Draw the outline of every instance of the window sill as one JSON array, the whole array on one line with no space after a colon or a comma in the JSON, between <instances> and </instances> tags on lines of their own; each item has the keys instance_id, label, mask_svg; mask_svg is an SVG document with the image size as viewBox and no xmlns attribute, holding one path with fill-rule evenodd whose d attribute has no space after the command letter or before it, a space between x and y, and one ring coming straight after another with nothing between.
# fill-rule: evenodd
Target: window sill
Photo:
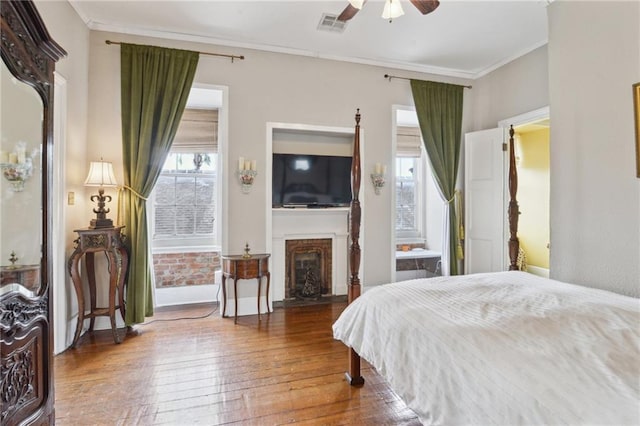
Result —
<instances>
[{"instance_id":1,"label":"window sill","mask_svg":"<svg viewBox=\"0 0 640 426\"><path fill-rule=\"evenodd\" d=\"M152 254L162 254L185 253L193 253L216 252L221 252L221 246L210 245L208 246L184 246L162 247L152 247Z\"/></svg>"},{"instance_id":2,"label":"window sill","mask_svg":"<svg viewBox=\"0 0 640 426\"><path fill-rule=\"evenodd\" d=\"M397 238L396 239L396 243L397 245L406 244L426 244L426 240L425 238L417 237L399 237Z\"/></svg>"}]
</instances>

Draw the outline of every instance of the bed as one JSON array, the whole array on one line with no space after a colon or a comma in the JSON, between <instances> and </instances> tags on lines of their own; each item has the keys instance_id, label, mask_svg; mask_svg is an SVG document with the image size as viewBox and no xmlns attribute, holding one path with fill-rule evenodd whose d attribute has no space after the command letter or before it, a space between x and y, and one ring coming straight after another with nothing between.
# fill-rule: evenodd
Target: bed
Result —
<instances>
[{"instance_id":1,"label":"bed","mask_svg":"<svg viewBox=\"0 0 640 426\"><path fill-rule=\"evenodd\" d=\"M518 205L516 200L517 182L513 144L513 129L510 130L509 211L509 271L494 273L420 279L377 286L362 295L358 273L360 265L360 173L359 132L360 114L358 110L356 117L352 171L352 200L350 210L350 236L348 306L333 325L333 336L349 347L347 381L353 386L365 385L360 370L360 356L364 357L388 382L393 389L425 424L536 424L640 425L640 300L600 290L559 282L518 271L516 260L518 251L517 226Z\"/></svg>"},{"instance_id":2,"label":"bed","mask_svg":"<svg viewBox=\"0 0 640 426\"><path fill-rule=\"evenodd\" d=\"M413 280L379 286L369 290L351 303L333 325L334 337L342 341L373 365L424 424L577 424L640 425L640 300L624 296L542 278L523 272L505 272Z\"/></svg>"}]
</instances>

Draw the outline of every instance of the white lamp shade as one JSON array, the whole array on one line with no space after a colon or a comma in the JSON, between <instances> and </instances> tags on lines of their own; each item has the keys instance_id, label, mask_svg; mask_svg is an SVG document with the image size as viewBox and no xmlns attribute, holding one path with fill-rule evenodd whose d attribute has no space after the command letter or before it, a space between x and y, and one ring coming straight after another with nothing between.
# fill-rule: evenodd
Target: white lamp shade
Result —
<instances>
[{"instance_id":1,"label":"white lamp shade","mask_svg":"<svg viewBox=\"0 0 640 426\"><path fill-rule=\"evenodd\" d=\"M98 162L91 162L89 172L85 182L85 186L92 186L113 187L117 186L117 184L114 173L112 163L110 162L96 161Z\"/></svg>"},{"instance_id":2,"label":"white lamp shade","mask_svg":"<svg viewBox=\"0 0 640 426\"><path fill-rule=\"evenodd\" d=\"M363 5L364 1L365 0L349 0L350 5L357 9L361 9Z\"/></svg>"},{"instance_id":3,"label":"white lamp shade","mask_svg":"<svg viewBox=\"0 0 640 426\"><path fill-rule=\"evenodd\" d=\"M382 15L382 18L387 19L393 19L398 17L404 15L404 12L401 5L400 0L386 0L385 3Z\"/></svg>"}]
</instances>

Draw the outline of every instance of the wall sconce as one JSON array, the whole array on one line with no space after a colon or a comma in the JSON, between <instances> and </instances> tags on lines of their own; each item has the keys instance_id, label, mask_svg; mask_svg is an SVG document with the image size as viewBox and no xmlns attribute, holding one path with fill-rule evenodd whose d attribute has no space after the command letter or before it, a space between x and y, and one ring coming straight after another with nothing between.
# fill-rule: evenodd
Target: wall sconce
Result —
<instances>
[{"instance_id":1,"label":"wall sconce","mask_svg":"<svg viewBox=\"0 0 640 426\"><path fill-rule=\"evenodd\" d=\"M254 179L257 174L257 165L256 160L245 160L244 157L239 157L238 164L238 169L237 173L239 177L242 189L242 192L246 194L249 193L254 182Z\"/></svg>"},{"instance_id":2,"label":"wall sconce","mask_svg":"<svg viewBox=\"0 0 640 426\"><path fill-rule=\"evenodd\" d=\"M106 162L102 161L91 162L89 172L85 182L85 186L99 186L98 195L92 195L90 199L97 202L98 207L93 209L93 212L96 213L96 218L91 220L89 229L105 228L109 228L113 227L113 223L111 219L106 218L106 214L110 212L110 209L105 209L105 202L110 202L113 198L108 195L104 196L104 187L116 187L117 185L111 162Z\"/></svg>"},{"instance_id":3,"label":"wall sconce","mask_svg":"<svg viewBox=\"0 0 640 426\"><path fill-rule=\"evenodd\" d=\"M12 190L15 192L20 192L24 190L24 183L32 176L33 170L33 165L32 158L26 154L26 142L19 142L16 146L15 151L10 153L0 152L0 166L2 169L4 177L11 185Z\"/></svg>"},{"instance_id":4,"label":"wall sconce","mask_svg":"<svg viewBox=\"0 0 640 426\"><path fill-rule=\"evenodd\" d=\"M380 163L375 163L374 173L371 174L371 178L374 188L376 195L380 195L381 190L384 186L386 182L385 178L387 166Z\"/></svg>"}]
</instances>

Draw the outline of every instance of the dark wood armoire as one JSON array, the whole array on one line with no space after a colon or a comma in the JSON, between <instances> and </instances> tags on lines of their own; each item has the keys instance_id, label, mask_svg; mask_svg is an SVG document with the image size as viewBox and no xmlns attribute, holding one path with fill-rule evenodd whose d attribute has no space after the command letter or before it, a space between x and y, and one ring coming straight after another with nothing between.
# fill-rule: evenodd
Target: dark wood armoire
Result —
<instances>
[{"instance_id":1,"label":"dark wood armoire","mask_svg":"<svg viewBox=\"0 0 640 426\"><path fill-rule=\"evenodd\" d=\"M56 61L66 54L62 48L52 40L37 10L31 1L1 0L0 5L1 11L0 46L2 61L1 69L0 148L0 277L0 347L1 369L0 394L1 398L0 421L1 425L54 424L54 412L52 300L51 236L53 221L51 216L52 146L54 68Z\"/></svg>"}]
</instances>

